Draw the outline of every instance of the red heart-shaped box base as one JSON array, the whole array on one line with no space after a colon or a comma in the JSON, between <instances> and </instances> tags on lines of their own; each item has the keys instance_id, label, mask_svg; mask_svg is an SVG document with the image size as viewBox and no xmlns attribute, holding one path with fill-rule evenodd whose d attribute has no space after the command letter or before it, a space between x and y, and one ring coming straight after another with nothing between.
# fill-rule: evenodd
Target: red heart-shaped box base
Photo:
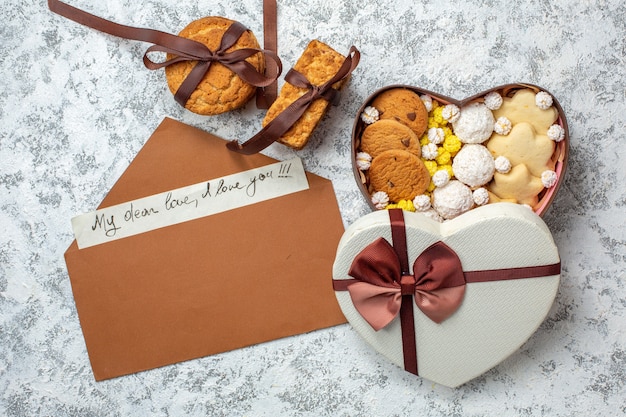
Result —
<instances>
[{"instance_id":1,"label":"red heart-shaped box base","mask_svg":"<svg viewBox=\"0 0 626 417\"><path fill-rule=\"evenodd\" d=\"M399 88L411 90L421 96L428 96L442 105L454 104L460 108L474 102L483 102L485 95L491 92L497 92L505 99L512 97L518 90L529 89L535 92L547 92L552 98L552 105L559 115L554 123L562 127L564 134L562 140L557 142L552 157L557 177L556 184L539 192L538 201L532 208L538 215L542 216L550 206L563 180L566 168L568 155L569 133L565 116L562 108L554 96L541 87L529 84L507 84L477 94L462 100L458 100L416 87L405 85L391 85L380 89L371 95L363 104L356 115L352 135L352 157L353 173L363 195L373 210L377 209L376 205L372 202L371 195L374 190L370 186L369 179L366 171L359 169L356 156L360 149L361 136L367 125L362 119L363 111L382 93L390 89Z\"/></svg>"}]
</instances>

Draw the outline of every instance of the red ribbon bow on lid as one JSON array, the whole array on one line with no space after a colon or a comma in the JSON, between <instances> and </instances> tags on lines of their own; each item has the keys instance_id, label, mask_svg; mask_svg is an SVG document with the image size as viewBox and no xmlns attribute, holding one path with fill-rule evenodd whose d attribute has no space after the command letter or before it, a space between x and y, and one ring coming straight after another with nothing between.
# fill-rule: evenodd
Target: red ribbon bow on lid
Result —
<instances>
[{"instance_id":1,"label":"red ribbon bow on lid","mask_svg":"<svg viewBox=\"0 0 626 417\"><path fill-rule=\"evenodd\" d=\"M376 330L384 329L399 313L403 295L412 295L417 306L423 313L436 323L440 323L452 315L458 308L462 302L465 290L465 281L461 263L456 253L443 242L437 242L423 251L413 264L413 274L403 273L401 263L393 247L384 238L379 238L364 249L355 257L348 274L358 280L347 287L355 307L364 319Z\"/></svg>"}]
</instances>

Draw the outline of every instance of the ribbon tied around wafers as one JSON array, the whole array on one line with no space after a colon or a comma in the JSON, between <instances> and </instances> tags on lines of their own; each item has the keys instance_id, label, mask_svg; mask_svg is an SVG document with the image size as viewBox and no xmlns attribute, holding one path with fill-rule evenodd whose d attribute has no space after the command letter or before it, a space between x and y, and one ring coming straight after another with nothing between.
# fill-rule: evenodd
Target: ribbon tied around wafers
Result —
<instances>
[{"instance_id":1,"label":"ribbon tied around wafers","mask_svg":"<svg viewBox=\"0 0 626 417\"><path fill-rule=\"evenodd\" d=\"M122 38L153 43L146 51L143 58L144 65L151 70L159 69L183 61L197 61L197 63L178 89L174 96L175 100L184 107L190 97L204 77L213 62L218 62L227 67L247 83L256 87L266 87L274 83L282 71L282 64L277 54L267 49L244 48L230 52L226 51L232 47L247 28L238 22L234 22L223 35L220 46L216 51L212 51L205 45L194 40L152 29L138 28L118 24L93 15L56 0L48 0L49 10L85 26ZM259 52L265 56L265 74L261 74L245 59ZM148 56L149 52L168 52L176 57L162 62L154 62Z\"/></svg>"},{"instance_id":2,"label":"ribbon tied around wafers","mask_svg":"<svg viewBox=\"0 0 626 417\"><path fill-rule=\"evenodd\" d=\"M334 84L348 77L358 65L360 58L360 51L353 45L337 73L326 82L321 85L312 85L305 76L292 68L285 76L285 81L295 86L307 90L301 96L292 103L253 137L241 144L236 140L228 142L227 147L231 150L245 154L252 154L258 152L271 144L290 129L316 99L324 99L332 103L337 99L338 91L333 88Z\"/></svg>"},{"instance_id":3,"label":"ribbon tied around wafers","mask_svg":"<svg viewBox=\"0 0 626 417\"><path fill-rule=\"evenodd\" d=\"M416 339L413 306L417 306L426 316L437 324L441 324L458 310L462 304L467 284L474 283L530 278L537 278L560 274L560 262L545 265L474 271L464 271L460 259L454 250L441 241L436 242L424 250L413 263L413 272L409 272L408 251L404 215L402 209L389 209L392 237L392 245L382 237L369 244L356 255L348 272L351 279L333 279L333 287L334 291L348 291L356 310L375 331L379 331L390 324L398 316L400 321L405 371L418 375Z\"/></svg>"},{"instance_id":4,"label":"ribbon tied around wafers","mask_svg":"<svg viewBox=\"0 0 626 417\"><path fill-rule=\"evenodd\" d=\"M305 76L301 73L292 68L288 72L285 76L285 81L297 87L309 90L304 95L300 97L301 102L300 107L308 107L315 99L322 98L331 103L335 102L338 96L338 90L332 88L332 85L349 75L353 68L348 67L348 65L356 67L356 63L352 62L352 58L351 54L356 50L352 49L346 61L344 61L346 67L342 69L330 80L322 85L319 86L311 84Z\"/></svg>"}]
</instances>

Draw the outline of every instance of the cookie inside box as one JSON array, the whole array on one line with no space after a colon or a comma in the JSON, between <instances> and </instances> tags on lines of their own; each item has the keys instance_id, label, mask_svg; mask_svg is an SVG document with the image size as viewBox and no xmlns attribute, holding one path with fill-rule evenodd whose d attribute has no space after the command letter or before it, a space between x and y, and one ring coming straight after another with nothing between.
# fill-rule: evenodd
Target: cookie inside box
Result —
<instances>
[{"instance_id":1,"label":"cookie inside box","mask_svg":"<svg viewBox=\"0 0 626 417\"><path fill-rule=\"evenodd\" d=\"M352 135L352 162L355 178L370 207L375 210L401 207L406 210L421 212L438 221L448 220L481 205L507 202L525 205L541 216L547 211L564 177L568 152L569 134L565 116L561 106L553 95L540 87L529 84L506 84L461 100L452 99L417 87L405 85L392 85L379 89L364 102L356 115Z\"/></svg>"}]
</instances>

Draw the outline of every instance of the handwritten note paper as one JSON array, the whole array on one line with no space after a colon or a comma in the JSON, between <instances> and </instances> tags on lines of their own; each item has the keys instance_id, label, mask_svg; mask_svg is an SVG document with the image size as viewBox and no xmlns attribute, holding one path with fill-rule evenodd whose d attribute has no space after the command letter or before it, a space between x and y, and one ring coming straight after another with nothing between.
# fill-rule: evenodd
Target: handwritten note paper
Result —
<instances>
[{"instance_id":1,"label":"handwritten note paper","mask_svg":"<svg viewBox=\"0 0 626 417\"><path fill-rule=\"evenodd\" d=\"M74 217L72 223L74 234L80 249L123 238L249 205L308 189L308 183L302 163L298 157L290 160L215 179L109 207Z\"/></svg>"}]
</instances>

